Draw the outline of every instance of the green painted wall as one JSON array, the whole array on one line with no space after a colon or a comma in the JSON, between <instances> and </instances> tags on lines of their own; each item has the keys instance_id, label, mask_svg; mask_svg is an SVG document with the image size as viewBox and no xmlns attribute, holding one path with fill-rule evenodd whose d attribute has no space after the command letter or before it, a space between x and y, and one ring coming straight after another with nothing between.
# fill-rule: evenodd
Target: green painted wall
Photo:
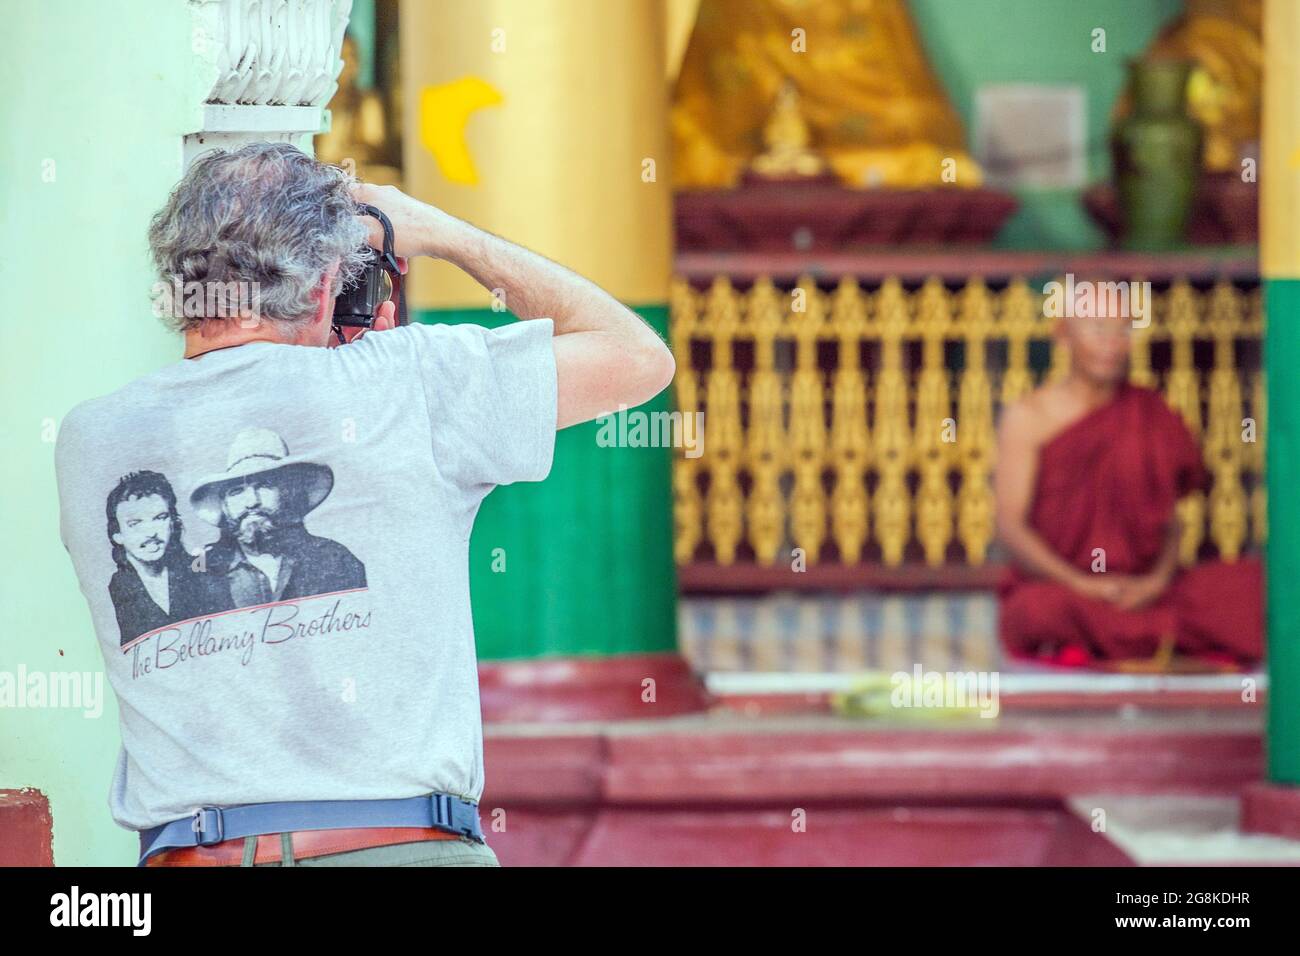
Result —
<instances>
[{"instance_id":1,"label":"green painted wall","mask_svg":"<svg viewBox=\"0 0 1300 956\"><path fill-rule=\"evenodd\" d=\"M982 85L1010 83L1077 84L1086 91L1090 183L1108 177L1110 166L1108 142L1111 110L1126 81L1126 61L1142 52L1163 24L1180 12L1180 0L909 0L931 62L966 124L968 139L973 138L975 93ZM997 245L1019 249L1088 249L1100 247L1104 239L1080 204L1077 190L1035 190L1018 192L1021 208L1000 234ZM1107 53L1092 53L1092 31L1098 27L1106 29Z\"/></svg>"},{"instance_id":2,"label":"green painted wall","mask_svg":"<svg viewBox=\"0 0 1300 956\"><path fill-rule=\"evenodd\" d=\"M0 60L0 302L6 330L0 353L0 474L0 539L6 543L6 572L0 576L0 670L102 672L102 659L69 561L59 539L53 466L54 428L71 406L176 359L180 347L151 314L148 295L153 279L147 259L146 222L181 172L181 134L197 120L194 107L206 92L193 64L189 5L169 0L105 3L100 0L51 0L5 5L7 52ZM111 823L107 806L108 788L119 744L116 701L105 681L103 715L87 720L78 710L0 709L0 788L34 787L48 794L53 812L55 863L108 865L134 862L135 837Z\"/></svg>"},{"instance_id":3,"label":"green painted wall","mask_svg":"<svg viewBox=\"0 0 1300 956\"><path fill-rule=\"evenodd\" d=\"M582 654L618 654L673 650L676 646L675 571L672 550L671 454L669 449L601 447L596 440L600 424L593 422L560 431L548 480L493 489L481 508L471 538L470 558L473 616L480 659L495 659ZM492 327L514 321L513 315L486 310L422 311L412 317L423 322L471 322ZM668 310L663 306L637 309L653 327L666 336ZM668 411L671 394L666 391L639 409L646 412Z\"/></svg>"},{"instance_id":4,"label":"green painted wall","mask_svg":"<svg viewBox=\"0 0 1300 956\"><path fill-rule=\"evenodd\" d=\"M1300 503L1290 490L1300 484L1300 426L1293 411L1300 408L1300 380L1294 372L1300 365L1300 334L1295 321L1300 312L1300 279L1266 279L1264 289L1268 330L1264 352L1268 391L1267 479L1270 490L1266 558L1267 575L1270 581L1293 582L1300 580ZM1272 782L1300 785L1300 591L1293 587L1267 587L1267 615L1269 694L1268 771Z\"/></svg>"}]
</instances>

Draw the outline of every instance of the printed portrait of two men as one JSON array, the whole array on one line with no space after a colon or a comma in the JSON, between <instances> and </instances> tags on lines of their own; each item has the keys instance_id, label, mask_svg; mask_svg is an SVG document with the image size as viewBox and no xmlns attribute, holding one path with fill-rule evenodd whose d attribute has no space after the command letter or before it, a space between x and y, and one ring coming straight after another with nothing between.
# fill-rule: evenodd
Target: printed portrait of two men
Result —
<instances>
[{"instance_id":1,"label":"printed portrait of two men","mask_svg":"<svg viewBox=\"0 0 1300 956\"><path fill-rule=\"evenodd\" d=\"M279 434L262 427L241 431L231 443L224 470L209 473L188 489L180 489L162 472L143 469L122 476L106 499L107 536L116 569L107 587L117 618L122 649L167 627L236 610L366 588L366 566L342 543L312 533L306 526L309 515L332 493L335 475L329 465L293 456ZM183 499L199 520L199 527L186 526L179 511Z\"/></svg>"}]
</instances>

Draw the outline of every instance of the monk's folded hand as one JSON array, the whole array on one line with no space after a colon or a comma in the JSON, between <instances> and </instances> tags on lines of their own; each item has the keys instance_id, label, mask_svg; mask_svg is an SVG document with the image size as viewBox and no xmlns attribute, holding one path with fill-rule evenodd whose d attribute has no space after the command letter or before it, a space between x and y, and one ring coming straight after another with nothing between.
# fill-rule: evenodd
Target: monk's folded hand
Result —
<instances>
[{"instance_id":1,"label":"monk's folded hand","mask_svg":"<svg viewBox=\"0 0 1300 956\"><path fill-rule=\"evenodd\" d=\"M1157 573L1147 575L1122 577L1117 579L1118 595L1114 603L1126 610L1135 610L1149 605L1155 602L1164 594L1169 584L1169 576Z\"/></svg>"},{"instance_id":2,"label":"monk's folded hand","mask_svg":"<svg viewBox=\"0 0 1300 956\"><path fill-rule=\"evenodd\" d=\"M1121 593L1121 586L1116 576L1099 573L1081 572L1068 582L1068 586L1077 593L1093 599L1110 603L1118 603Z\"/></svg>"}]
</instances>

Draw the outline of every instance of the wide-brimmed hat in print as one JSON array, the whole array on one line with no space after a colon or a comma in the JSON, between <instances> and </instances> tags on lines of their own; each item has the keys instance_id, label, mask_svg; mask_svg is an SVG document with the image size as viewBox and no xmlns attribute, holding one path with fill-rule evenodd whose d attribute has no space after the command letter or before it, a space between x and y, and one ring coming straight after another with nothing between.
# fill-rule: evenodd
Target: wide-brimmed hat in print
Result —
<instances>
[{"instance_id":1,"label":"wide-brimmed hat in print","mask_svg":"<svg viewBox=\"0 0 1300 956\"><path fill-rule=\"evenodd\" d=\"M334 474L329 466L290 455L287 445L275 431L263 428L251 428L239 433L230 446L226 471L203 478L190 497L191 504L203 519L213 525L219 525L222 512L221 496L228 486L245 481L251 476L282 472L282 482L302 488L304 514L318 506L331 492Z\"/></svg>"}]
</instances>

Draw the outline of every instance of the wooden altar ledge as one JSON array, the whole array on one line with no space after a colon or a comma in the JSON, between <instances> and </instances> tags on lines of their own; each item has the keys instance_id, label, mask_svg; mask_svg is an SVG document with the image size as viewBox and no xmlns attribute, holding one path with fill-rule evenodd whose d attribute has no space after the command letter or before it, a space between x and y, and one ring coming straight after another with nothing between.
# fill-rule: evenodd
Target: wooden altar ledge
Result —
<instances>
[{"instance_id":1,"label":"wooden altar ledge","mask_svg":"<svg viewBox=\"0 0 1300 956\"><path fill-rule=\"evenodd\" d=\"M818 563L796 572L786 563L763 565L747 561L727 565L704 561L692 561L678 567L678 588L685 594L761 594L784 590L850 593L867 589L915 592L936 589L963 591L982 591L995 589L1006 566L997 562L975 566L953 562L936 567L919 562L910 562L894 567L878 562L863 562L854 564Z\"/></svg>"},{"instance_id":2,"label":"wooden altar ledge","mask_svg":"<svg viewBox=\"0 0 1300 956\"><path fill-rule=\"evenodd\" d=\"M975 275L994 285L1019 277L1046 280L1068 273L1114 279L1143 279L1161 284L1183 278L1196 283L1221 280L1250 285L1259 279L1258 251L1253 247L1232 246L1165 253L1114 252L1074 253L977 249L925 248L811 252L718 251L679 251L674 262L677 274L700 288L707 287L718 276L726 276L736 283L749 283L764 275L779 283L790 283L807 274L819 282L837 282L846 275L868 284L877 284L893 276L906 284L919 284L933 276L948 284L962 284Z\"/></svg>"}]
</instances>

